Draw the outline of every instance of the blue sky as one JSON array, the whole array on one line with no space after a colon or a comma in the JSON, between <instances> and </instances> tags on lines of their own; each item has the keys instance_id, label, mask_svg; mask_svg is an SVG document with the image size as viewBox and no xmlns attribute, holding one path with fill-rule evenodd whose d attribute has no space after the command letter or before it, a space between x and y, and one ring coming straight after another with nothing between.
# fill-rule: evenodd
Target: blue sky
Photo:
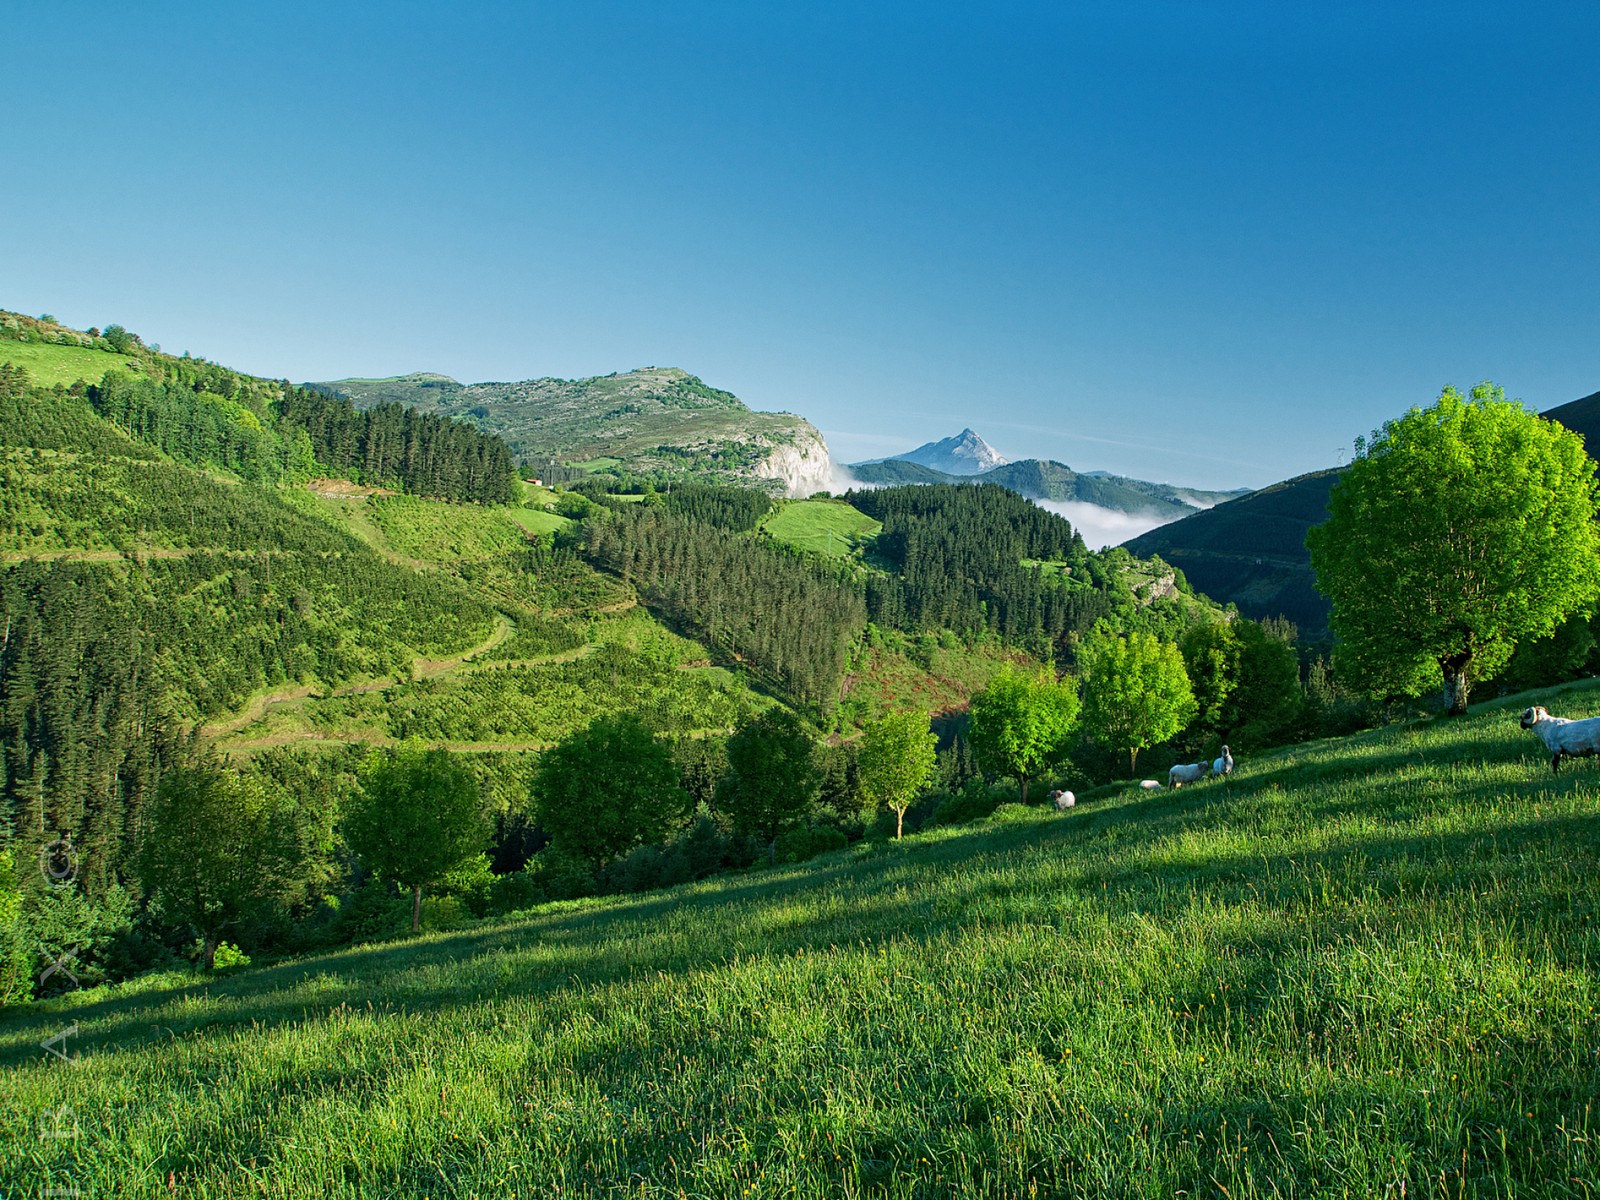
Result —
<instances>
[{"instance_id":1,"label":"blue sky","mask_svg":"<svg viewBox=\"0 0 1600 1200\"><path fill-rule=\"evenodd\" d=\"M471 382L678 365L764 409L799 411L822 428L842 461L893 453L972 425L1003 453L1202 486L1259 485L1335 462L1354 436L1455 384L1491 378L1539 410L1600 390L1600 98L1592 78L1600 5L1123 4L515 4L139 5L56 2L7 13L0 103L7 115L0 191L0 305L87 326L117 321L163 347L294 381L437 370Z\"/></svg>"}]
</instances>

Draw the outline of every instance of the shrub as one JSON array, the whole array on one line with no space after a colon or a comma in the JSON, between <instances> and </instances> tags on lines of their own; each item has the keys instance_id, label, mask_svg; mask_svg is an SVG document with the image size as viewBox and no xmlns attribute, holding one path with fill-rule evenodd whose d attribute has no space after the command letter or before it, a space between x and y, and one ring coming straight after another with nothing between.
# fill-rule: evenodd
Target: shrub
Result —
<instances>
[{"instance_id":1,"label":"shrub","mask_svg":"<svg viewBox=\"0 0 1600 1200\"><path fill-rule=\"evenodd\" d=\"M928 821L929 826L964 824L987 817L993 813L999 805L1000 797L980 780L973 779L960 792L948 794L940 801Z\"/></svg>"},{"instance_id":2,"label":"shrub","mask_svg":"<svg viewBox=\"0 0 1600 1200\"><path fill-rule=\"evenodd\" d=\"M489 912L495 916L533 907L547 899L544 890L534 876L524 869L495 877L490 890L489 903Z\"/></svg>"},{"instance_id":3,"label":"shrub","mask_svg":"<svg viewBox=\"0 0 1600 1200\"><path fill-rule=\"evenodd\" d=\"M242 952L239 947L226 941L221 941L214 952L212 968L216 973L249 966L251 962L250 956Z\"/></svg>"},{"instance_id":4,"label":"shrub","mask_svg":"<svg viewBox=\"0 0 1600 1200\"><path fill-rule=\"evenodd\" d=\"M849 841L844 833L832 826L808 826L782 835L776 840L775 857L778 862L789 863L803 862L828 852L844 849Z\"/></svg>"}]
</instances>

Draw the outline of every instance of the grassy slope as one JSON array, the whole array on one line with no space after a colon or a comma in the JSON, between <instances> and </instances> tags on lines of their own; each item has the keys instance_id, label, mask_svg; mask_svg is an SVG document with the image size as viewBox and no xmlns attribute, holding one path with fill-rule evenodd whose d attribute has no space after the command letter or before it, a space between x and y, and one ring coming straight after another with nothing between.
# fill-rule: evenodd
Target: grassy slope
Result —
<instances>
[{"instance_id":1,"label":"grassy slope","mask_svg":"<svg viewBox=\"0 0 1600 1200\"><path fill-rule=\"evenodd\" d=\"M842 501L805 500L785 503L763 522L762 529L773 538L799 548L837 557L848 556L865 547L882 529L881 523Z\"/></svg>"},{"instance_id":2,"label":"grassy slope","mask_svg":"<svg viewBox=\"0 0 1600 1200\"><path fill-rule=\"evenodd\" d=\"M78 380L98 382L109 369L139 371L138 361L111 352L80 347L40 343L24 343L0 340L0 362L23 366L27 370L32 383L45 386L68 385Z\"/></svg>"},{"instance_id":3,"label":"grassy slope","mask_svg":"<svg viewBox=\"0 0 1600 1200\"><path fill-rule=\"evenodd\" d=\"M1593 1195L1600 1084L1600 774L1583 766L1552 780L1540 749L1504 705L1454 723L1381 731L1242 763L1234 778L1162 795L1109 797L1059 817L1031 810L892 847L852 850L801 868L707 882L660 895L560 906L500 926L351 951L206 982L158 980L41 1005L0 1024L4 1085L0 1187L32 1193L48 1182L100 1194L189 1196L932 1195L1256 1196ZM40 1139L37 1120L68 1104L79 1138ZM72 1024L74 1067L48 1057L38 1043ZM1554 705L1573 714L1600 706L1593 686Z\"/></svg>"}]
</instances>

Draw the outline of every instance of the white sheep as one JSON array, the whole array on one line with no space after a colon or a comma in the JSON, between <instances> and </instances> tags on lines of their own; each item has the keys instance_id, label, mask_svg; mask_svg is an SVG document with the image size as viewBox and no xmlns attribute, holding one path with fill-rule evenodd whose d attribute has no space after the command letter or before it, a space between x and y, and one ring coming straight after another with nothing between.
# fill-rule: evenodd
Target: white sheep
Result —
<instances>
[{"instance_id":1,"label":"white sheep","mask_svg":"<svg viewBox=\"0 0 1600 1200\"><path fill-rule=\"evenodd\" d=\"M1551 765L1553 773L1557 773L1562 757L1588 757L1600 753L1600 717L1578 720L1551 716L1543 707L1533 706L1521 713L1520 723L1523 728L1532 730L1552 753Z\"/></svg>"},{"instance_id":2,"label":"white sheep","mask_svg":"<svg viewBox=\"0 0 1600 1200\"><path fill-rule=\"evenodd\" d=\"M1158 780L1150 779L1140 781L1139 787L1143 790L1160 790L1163 786Z\"/></svg>"},{"instance_id":3,"label":"white sheep","mask_svg":"<svg viewBox=\"0 0 1600 1200\"><path fill-rule=\"evenodd\" d=\"M1068 808L1075 806L1076 802L1075 795L1070 791L1058 789L1052 792L1051 796L1058 811L1063 811Z\"/></svg>"},{"instance_id":4,"label":"white sheep","mask_svg":"<svg viewBox=\"0 0 1600 1200\"><path fill-rule=\"evenodd\" d=\"M1228 746L1223 744L1221 757L1214 760L1211 766L1212 773L1219 776L1230 774L1234 768L1235 763Z\"/></svg>"},{"instance_id":5,"label":"white sheep","mask_svg":"<svg viewBox=\"0 0 1600 1200\"><path fill-rule=\"evenodd\" d=\"M1211 763L1207 762L1174 765L1169 771L1168 787L1176 788L1185 783L1194 783L1203 778L1211 769Z\"/></svg>"}]
</instances>

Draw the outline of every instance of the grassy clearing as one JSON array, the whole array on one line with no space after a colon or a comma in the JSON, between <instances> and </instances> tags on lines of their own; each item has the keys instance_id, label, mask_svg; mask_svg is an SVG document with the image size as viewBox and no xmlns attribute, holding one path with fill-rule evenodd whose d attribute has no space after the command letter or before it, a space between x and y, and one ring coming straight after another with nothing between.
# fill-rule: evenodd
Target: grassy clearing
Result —
<instances>
[{"instance_id":1,"label":"grassy clearing","mask_svg":"<svg viewBox=\"0 0 1600 1200\"><path fill-rule=\"evenodd\" d=\"M802 500L785 503L761 525L765 532L776 539L799 548L838 557L845 557L863 551L882 529L882 524L842 501L828 500Z\"/></svg>"},{"instance_id":2,"label":"grassy clearing","mask_svg":"<svg viewBox=\"0 0 1600 1200\"><path fill-rule=\"evenodd\" d=\"M570 519L540 508L524 507L510 510L511 519L527 533L531 535L540 535L558 532L569 528L573 523Z\"/></svg>"},{"instance_id":3,"label":"grassy clearing","mask_svg":"<svg viewBox=\"0 0 1600 1200\"><path fill-rule=\"evenodd\" d=\"M1 1025L0 1187L30 1195L48 1186L127 1196L1140 1196L1590 1196L1600 1178L1600 772L1583 765L1553 779L1537 742L1514 725L1523 698L1457 722L1382 731L1243 762L1235 776L1173 793L1115 796L1060 815L1005 807L985 824L649 896L560 905L496 926L355 950L211 980L156 979L34 1006ZM1593 687L1569 691L1562 712L1600 709ZM39 1044L72 1026L70 1067ZM41 1138L66 1105L79 1136Z\"/></svg>"},{"instance_id":4,"label":"grassy clearing","mask_svg":"<svg viewBox=\"0 0 1600 1200\"><path fill-rule=\"evenodd\" d=\"M139 362L111 352L81 347L0 340L0 362L23 366L33 383L45 386L69 385L76 381L99 382L108 370L141 371Z\"/></svg>"}]
</instances>

